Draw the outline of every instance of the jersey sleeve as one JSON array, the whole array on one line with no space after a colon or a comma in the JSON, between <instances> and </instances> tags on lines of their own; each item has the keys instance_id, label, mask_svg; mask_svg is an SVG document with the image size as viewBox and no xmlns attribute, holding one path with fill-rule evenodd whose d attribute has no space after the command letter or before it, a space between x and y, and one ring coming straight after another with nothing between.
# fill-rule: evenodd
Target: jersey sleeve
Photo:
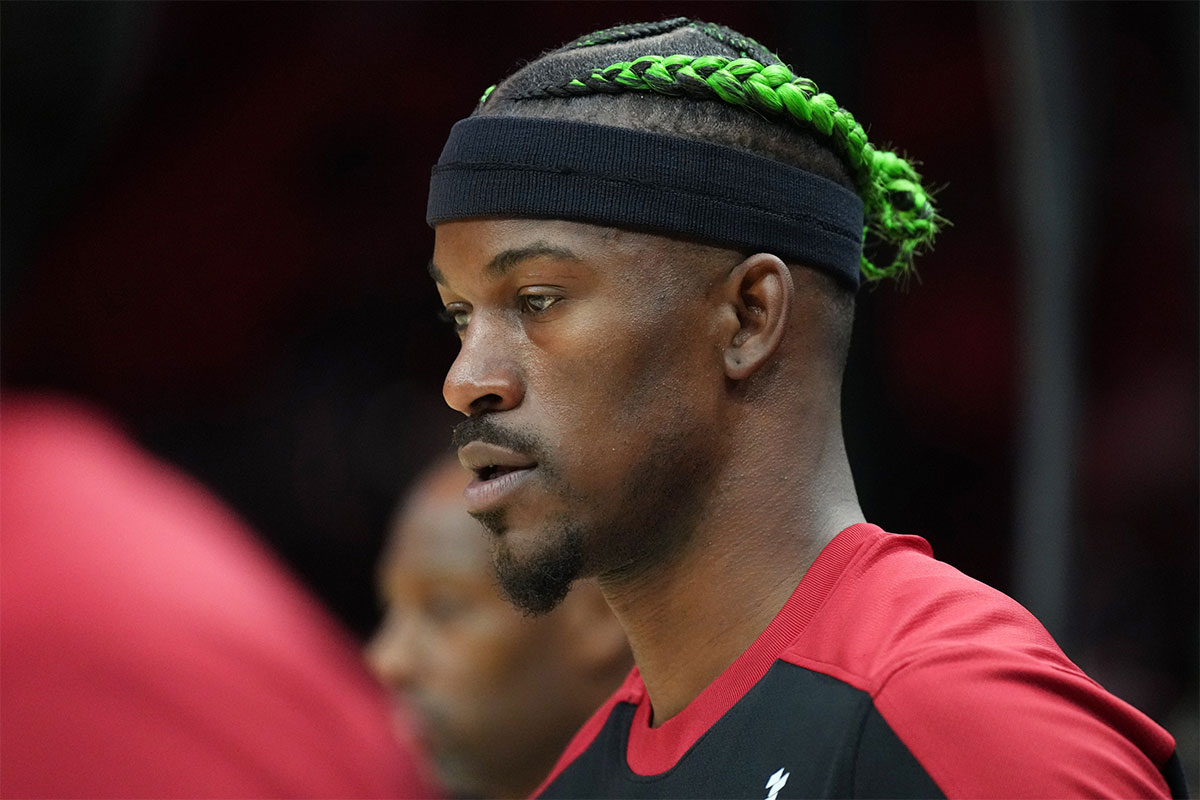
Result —
<instances>
[{"instance_id":1,"label":"jersey sleeve","mask_svg":"<svg viewBox=\"0 0 1200 800\"><path fill-rule=\"evenodd\" d=\"M881 716L948 797L1064 798L1073 797L1168 797L1172 795L1161 771L1174 752L1174 740L1143 714L1104 690L1056 652L1033 654L1009 647L947 646L898 668L876 692L874 702Z\"/></svg>"}]
</instances>

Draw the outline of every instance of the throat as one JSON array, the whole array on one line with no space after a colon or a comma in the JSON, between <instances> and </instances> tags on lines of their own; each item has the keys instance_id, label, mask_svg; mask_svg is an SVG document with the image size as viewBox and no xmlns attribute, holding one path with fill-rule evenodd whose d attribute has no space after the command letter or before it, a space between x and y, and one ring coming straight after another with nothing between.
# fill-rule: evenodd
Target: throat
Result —
<instances>
[{"instance_id":1,"label":"throat","mask_svg":"<svg viewBox=\"0 0 1200 800\"><path fill-rule=\"evenodd\" d=\"M652 703L651 727L658 727L679 713L734 664L771 624L798 585L809 563L800 559L773 557L775 569L758 564L760 554L741 550L728 559L702 547L651 580L617 586L601 584L608 601L625 628L639 670Z\"/></svg>"}]
</instances>

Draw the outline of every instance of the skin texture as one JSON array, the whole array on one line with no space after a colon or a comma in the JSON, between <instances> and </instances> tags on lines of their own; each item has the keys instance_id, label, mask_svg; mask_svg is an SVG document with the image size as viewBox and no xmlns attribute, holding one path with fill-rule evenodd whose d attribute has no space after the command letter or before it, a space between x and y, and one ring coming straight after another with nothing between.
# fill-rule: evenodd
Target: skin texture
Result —
<instances>
[{"instance_id":1,"label":"skin texture","mask_svg":"<svg viewBox=\"0 0 1200 800\"><path fill-rule=\"evenodd\" d=\"M647 548L662 550L676 546L689 528L679 508L697 509L723 445L714 418L716 396L695 394L695 375L704 374L720 383L720 356L710 349L697 348L691 331L701 320L705 270L689 270L671 262L653 240L616 231L554 224L553 242L524 232L531 225L511 222L504 231L521 231L511 242L465 237L471 252L446 257L450 261L490 265L498 254L508 253L509 268L479 270L461 298L446 292L447 309L471 319L463 334L463 351L446 379L445 396L452 407L483 420L535 454L539 464L534 485L519 502L505 506L501 520L483 520L503 535L495 539L499 566L539 562L581 528L608 537L603 546L585 549L583 571L592 575L639 570ZM526 306L529 297L552 302L541 311ZM578 255L587 252L605 253L602 264ZM711 260L720 260L720 250L701 254ZM729 253L724 262L741 260Z\"/></svg>"},{"instance_id":2,"label":"skin texture","mask_svg":"<svg viewBox=\"0 0 1200 800\"><path fill-rule=\"evenodd\" d=\"M581 583L571 597L551 614L533 618L522 614L500 596L492 571L486 533L463 510L462 491L470 476L454 459L436 465L416 486L397 516L379 569L380 591L387 608L386 618L368 648L368 659L378 676L399 695L415 720L443 786L456 797L527 797L546 774L573 733L620 682L632 662L624 636L595 584Z\"/></svg>"},{"instance_id":3,"label":"skin texture","mask_svg":"<svg viewBox=\"0 0 1200 800\"><path fill-rule=\"evenodd\" d=\"M751 643L777 613L821 548L841 529L862 520L842 444L839 409L846 322L827 279L812 270L788 266L770 254L745 255L656 236L564 221L481 219L439 224L431 270L463 345L443 384L446 401L469 418L455 442L460 445L487 429L538 463L487 517L496 562L514 584L575 544L579 556L557 562L596 579L627 632L659 724L683 708Z\"/></svg>"}]
</instances>

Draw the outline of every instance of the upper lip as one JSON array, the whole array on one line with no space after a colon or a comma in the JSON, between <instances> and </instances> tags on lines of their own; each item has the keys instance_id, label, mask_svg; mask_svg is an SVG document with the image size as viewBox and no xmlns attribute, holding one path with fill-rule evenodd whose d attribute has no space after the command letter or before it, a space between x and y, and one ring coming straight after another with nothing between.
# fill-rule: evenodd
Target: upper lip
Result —
<instances>
[{"instance_id":1,"label":"upper lip","mask_svg":"<svg viewBox=\"0 0 1200 800\"><path fill-rule=\"evenodd\" d=\"M520 469L536 467L537 462L528 456L507 448L477 440L469 443L458 449L459 462L466 468L479 474L483 470L493 467L500 467L510 469Z\"/></svg>"}]
</instances>

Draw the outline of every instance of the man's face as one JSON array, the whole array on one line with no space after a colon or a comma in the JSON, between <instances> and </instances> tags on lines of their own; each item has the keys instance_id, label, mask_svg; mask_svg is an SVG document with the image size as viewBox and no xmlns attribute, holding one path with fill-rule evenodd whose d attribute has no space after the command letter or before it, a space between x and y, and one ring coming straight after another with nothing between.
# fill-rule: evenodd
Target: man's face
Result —
<instances>
[{"instance_id":1,"label":"man's face","mask_svg":"<svg viewBox=\"0 0 1200 800\"><path fill-rule=\"evenodd\" d=\"M570 665L570 641L558 613L536 619L526 618L500 596L491 569L486 535L462 508L462 492L470 476L456 464L440 470L415 493L397 523L380 572L380 590L387 608L386 619L368 648L369 661L382 680L400 695L435 765L441 783L455 795L480 797L524 796L534 789L581 720L573 702L578 683Z\"/></svg>"},{"instance_id":2,"label":"man's face","mask_svg":"<svg viewBox=\"0 0 1200 800\"><path fill-rule=\"evenodd\" d=\"M461 349L445 380L444 395L450 406L469 416L454 434L462 462L477 474L465 493L468 509L493 533L494 557L503 588L517 604L535 612L554 607L577 575L639 575L686 543L722 448L720 411L725 384L711 298L723 258L727 269L741 261L736 254L682 245L658 237L563 221L473 220L439 225L432 268L444 306L462 340Z\"/></svg>"}]
</instances>

